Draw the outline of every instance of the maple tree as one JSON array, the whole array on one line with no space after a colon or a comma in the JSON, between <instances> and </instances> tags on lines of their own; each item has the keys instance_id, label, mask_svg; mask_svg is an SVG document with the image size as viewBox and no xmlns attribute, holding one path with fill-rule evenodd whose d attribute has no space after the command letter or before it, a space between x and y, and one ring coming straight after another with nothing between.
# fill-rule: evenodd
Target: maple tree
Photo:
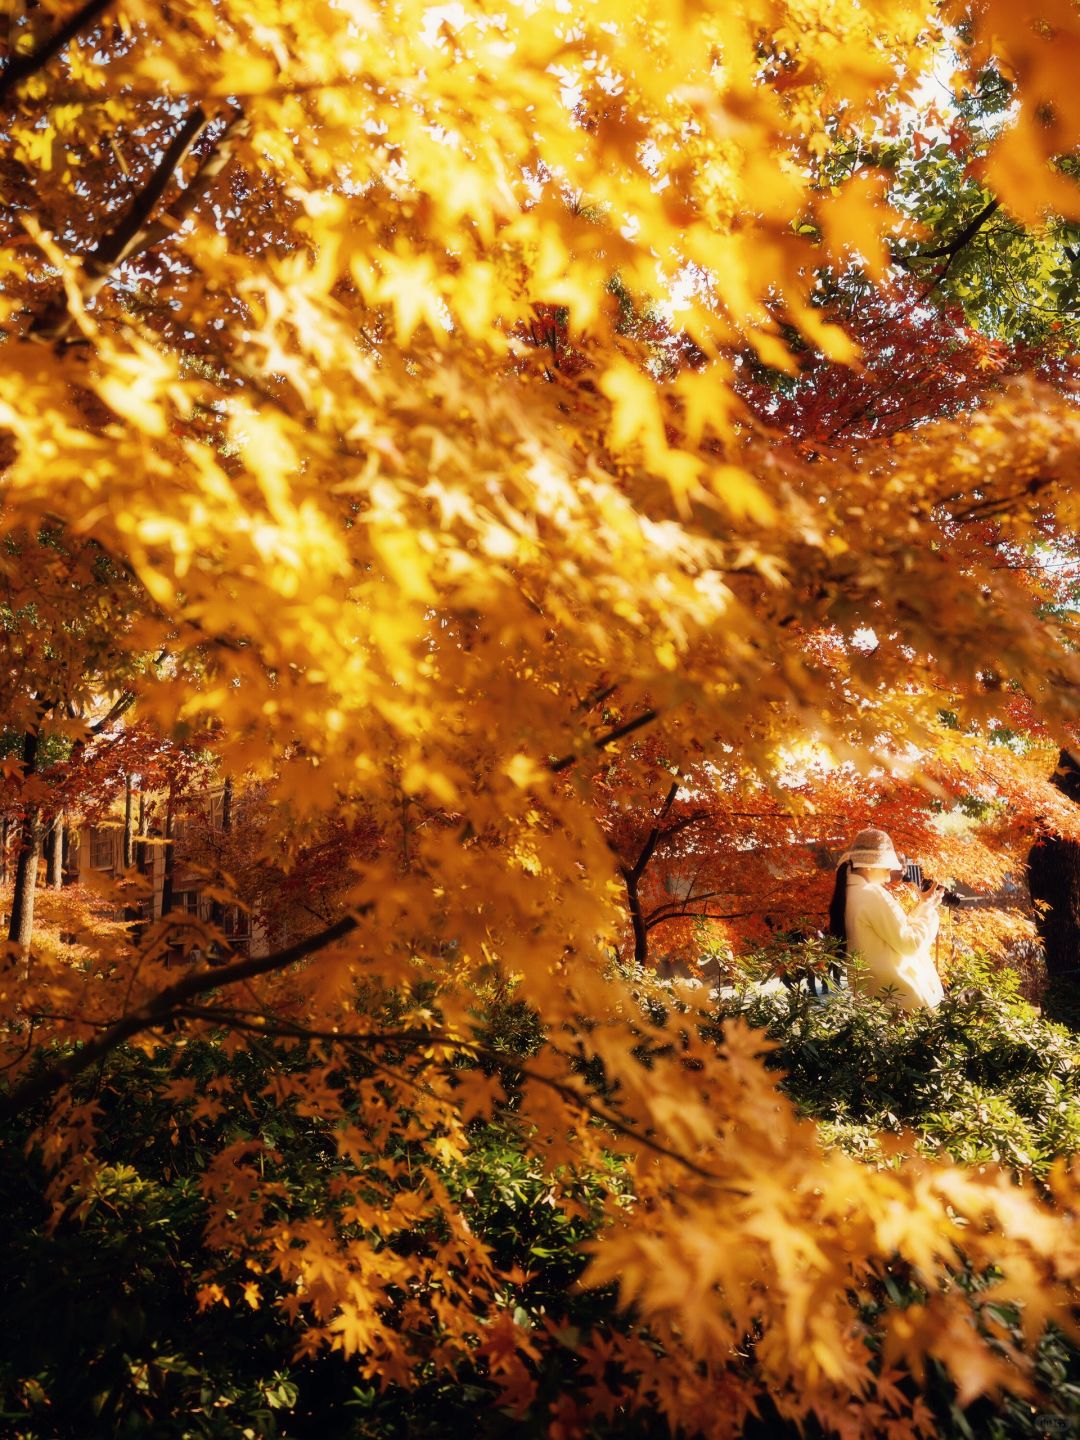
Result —
<instances>
[{"instance_id":1,"label":"maple tree","mask_svg":"<svg viewBox=\"0 0 1080 1440\"><path fill-rule=\"evenodd\" d=\"M619 1355L675 1429L735 1435L766 1385L780 1413L857 1433L860 1403L899 1434L926 1431L917 1402L891 1385L894 1364L919 1377L928 1356L952 1366L965 1396L1024 1386L1045 1320L1067 1325L1080 1259L1068 1218L1076 1182L1061 1164L1040 1193L1002 1172L915 1158L878 1170L824 1146L761 1065L762 1037L731 1022L719 1047L690 1019L644 1011L609 959L625 933L627 886L657 825L739 868L722 812L690 824L691 809L727 766L789 848L776 776L786 747L813 743L852 768L902 756L912 783L968 795L971 766L992 763L989 803L1015 806L981 851L955 843L957 872L1005 874L1007 833L1043 814L1077 824L1031 763L990 740L1016 709L1036 742L1069 738L1080 672L1069 586L1080 426L1066 384L1027 377L1003 386L998 346L922 305L887 267L899 214L872 163L834 184L823 160L921 82L965 20L960 70L977 77L992 55L1014 85L1010 120L986 140L981 182L1027 225L1080 209L1059 157L1075 145L1077 22L1062 6L1034 16L998 1L934 11L897 3L505 6L204 4L9 7L9 59L0 79L0 256L5 536L33 558L25 584L49 594L44 528L70 557L103 556L100 595L66 583L34 667L20 667L19 624L5 628L5 725L36 743L47 728L94 754L90 700L130 710L149 737L202 749L264 796L255 859L283 873L321 851L341 868L335 912L259 954L237 955L212 923L225 963L171 964L169 910L135 942L125 926L90 928L76 955L15 935L5 995L5 1114L34 1121L55 1219L90 1205L104 1170L93 1130L112 1100L90 1080L125 1045L165 1068L156 1083L192 1131L231 1114L200 1182L210 1206L202 1306L273 1303L295 1325L302 1354L333 1346L373 1380L405 1382L414 1365L484 1363L510 1406L527 1406L539 1338L495 1304L506 1277L468 1225L440 1169L469 1153L475 1120L503 1113L550 1173L607 1173L616 1154L634 1206L613 1181L587 1280L615 1284L649 1329ZM842 435L872 388L858 354L876 320L903 334L905 313L950 352L911 369L904 427ZM346 1171L313 1200L248 1118L265 1099L324 1121ZM797 373L791 332L817 356L803 387L848 366L842 409L809 424L748 394L748 371ZM885 1313L882 1370L851 1303L894 1258L909 1266L926 1298ZM544 1044L508 1065L478 1019L487 992L511 992L539 1018ZM952 1273L957 1250L1024 1314L1020 1344L986 1306L979 1336ZM817 275L856 256L883 288L854 321L820 303ZM228 1061L272 1042L301 1063L252 1074L250 1108ZM31 869L39 777L26 748L14 775ZM868 799L847 770L831 781L836 822ZM597 1415L612 1403L602 1356L586 1344ZM948 859L948 845L912 810L907 833ZM182 1068L191 1044L217 1056L201 1085ZM55 666L74 705L39 708ZM733 874L734 895L761 892L754 876ZM252 1277L239 1285L226 1261L241 1253Z\"/></svg>"}]
</instances>

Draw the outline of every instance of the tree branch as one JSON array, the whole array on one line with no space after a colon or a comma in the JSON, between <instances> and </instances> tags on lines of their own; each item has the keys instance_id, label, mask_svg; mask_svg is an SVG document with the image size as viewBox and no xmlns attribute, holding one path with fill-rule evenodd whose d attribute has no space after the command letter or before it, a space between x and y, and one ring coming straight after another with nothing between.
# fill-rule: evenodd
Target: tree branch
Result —
<instances>
[{"instance_id":1,"label":"tree branch","mask_svg":"<svg viewBox=\"0 0 1080 1440\"><path fill-rule=\"evenodd\" d=\"M98 20L109 7L113 0L88 0L67 21L29 53L10 57L0 76L0 104L4 104L24 81L47 65L52 58L61 51L84 29Z\"/></svg>"},{"instance_id":2,"label":"tree branch","mask_svg":"<svg viewBox=\"0 0 1080 1440\"><path fill-rule=\"evenodd\" d=\"M602 687L583 699L577 707L579 711L587 712L611 696L618 688L618 681Z\"/></svg>"},{"instance_id":3,"label":"tree branch","mask_svg":"<svg viewBox=\"0 0 1080 1440\"><path fill-rule=\"evenodd\" d=\"M371 906L365 906L313 936L266 956L244 958L226 966L193 972L160 992L64 1059L37 1072L0 1099L0 1121L12 1118L36 1103L54 1094L84 1071L105 1058L114 1049L144 1031L156 1028L174 1017L187 1002L231 984L282 969L321 950L350 933L356 928L359 915L367 912Z\"/></svg>"},{"instance_id":4,"label":"tree branch","mask_svg":"<svg viewBox=\"0 0 1080 1440\"><path fill-rule=\"evenodd\" d=\"M88 727L90 735L99 735L131 708L137 698L134 691L125 691L114 703L107 713Z\"/></svg>"},{"instance_id":5,"label":"tree branch","mask_svg":"<svg viewBox=\"0 0 1080 1440\"><path fill-rule=\"evenodd\" d=\"M161 159L143 188L136 196L129 210L113 229L101 237L85 263L86 274L97 277L109 272L123 259L161 198L170 181L192 146L209 123L201 106L195 105L167 146Z\"/></svg>"},{"instance_id":6,"label":"tree branch","mask_svg":"<svg viewBox=\"0 0 1080 1440\"><path fill-rule=\"evenodd\" d=\"M658 916L649 917L646 927L649 931L656 926L679 918L704 918L712 920L723 921L739 918L747 918L760 912L760 906L749 910L722 913L710 912L706 909L701 912L687 909L675 910Z\"/></svg>"},{"instance_id":7,"label":"tree branch","mask_svg":"<svg viewBox=\"0 0 1080 1440\"><path fill-rule=\"evenodd\" d=\"M510 1070L551 1090L579 1110L637 1144L678 1164L700 1178L728 1193L745 1197L749 1191L728 1184L719 1176L598 1105L568 1082L532 1069L503 1052L491 1049L479 1042L418 1029L393 1032L371 1032L361 1035L342 1034L336 1031L316 1030L271 1018L268 1025L263 1015L256 1012L250 1020L243 1018L244 1012L220 1012L213 1008L189 1007L182 1013L267 1037L317 1040L331 1045L356 1046L401 1042L438 1046L465 1052L473 1057ZM446 1062L436 1062L442 1069ZM408 1078L397 1075L398 1081Z\"/></svg>"},{"instance_id":8,"label":"tree branch","mask_svg":"<svg viewBox=\"0 0 1080 1440\"><path fill-rule=\"evenodd\" d=\"M966 226L962 228L952 240L931 250L919 252L906 258L910 260L921 260L946 258L951 259L972 240L982 227L1000 207L1000 201L995 198L990 201Z\"/></svg>"},{"instance_id":9,"label":"tree branch","mask_svg":"<svg viewBox=\"0 0 1080 1440\"><path fill-rule=\"evenodd\" d=\"M656 817L655 822L647 837L637 858L630 870L635 879L640 879L650 860L662 835L661 822L670 811L680 788L680 783L676 780L671 785L664 801Z\"/></svg>"},{"instance_id":10,"label":"tree branch","mask_svg":"<svg viewBox=\"0 0 1080 1440\"><path fill-rule=\"evenodd\" d=\"M192 146L209 123L201 106L196 105L173 137L149 179L119 222L102 236L84 261L82 290L85 299L91 297L113 271L137 246L144 232L143 228L162 196L170 181ZM66 298L55 298L30 327L30 333L41 339L56 340L63 337L72 321Z\"/></svg>"},{"instance_id":11,"label":"tree branch","mask_svg":"<svg viewBox=\"0 0 1080 1440\"><path fill-rule=\"evenodd\" d=\"M710 818L711 811L696 811L679 819L662 831L658 839L658 844L662 845L682 832L703 820Z\"/></svg>"},{"instance_id":12,"label":"tree branch","mask_svg":"<svg viewBox=\"0 0 1080 1440\"><path fill-rule=\"evenodd\" d=\"M600 750L650 723L659 717L659 712L654 709L649 709L636 718L593 739L586 748ZM573 752L551 762L548 768L553 773L560 773L569 768L579 760L583 752Z\"/></svg>"},{"instance_id":13,"label":"tree branch","mask_svg":"<svg viewBox=\"0 0 1080 1440\"><path fill-rule=\"evenodd\" d=\"M657 917L666 918L665 912L684 912L687 907L733 892L721 890L715 890L696 894L692 892L680 899L676 899L657 906L649 913L648 924L656 923Z\"/></svg>"},{"instance_id":14,"label":"tree branch","mask_svg":"<svg viewBox=\"0 0 1080 1440\"><path fill-rule=\"evenodd\" d=\"M169 238L185 221L232 158L236 143L247 131L248 123L244 113L237 111L221 132L189 183L160 217L133 237L122 258L126 260Z\"/></svg>"}]
</instances>

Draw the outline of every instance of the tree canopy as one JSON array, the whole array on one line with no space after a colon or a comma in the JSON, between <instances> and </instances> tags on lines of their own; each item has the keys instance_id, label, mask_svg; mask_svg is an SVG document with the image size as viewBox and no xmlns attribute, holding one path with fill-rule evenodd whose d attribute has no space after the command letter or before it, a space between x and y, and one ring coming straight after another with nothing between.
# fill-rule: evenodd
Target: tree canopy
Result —
<instances>
[{"instance_id":1,"label":"tree canopy","mask_svg":"<svg viewBox=\"0 0 1080 1440\"><path fill-rule=\"evenodd\" d=\"M1045 1319L1066 1326L1078 1271L1075 1180L1062 1164L1039 1190L1000 1171L911 1156L877 1169L824 1146L761 1063L769 1042L735 1019L718 1047L687 1012L654 1011L612 957L667 903L666 925L709 917L639 884L652 857L726 864L697 894L761 897L766 854L831 845L875 799L953 870L996 885L1039 823L1080 839L1075 809L1044 777L1076 723L1077 412L1072 387L1080 22L1067 4L776 3L420 2L10 4L8 58L0 79L0 264L4 725L13 736L62 736L69 797L81 766L161 774L166 743L261 788L253 859L282 873L333 872L333 908L261 956L233 952L176 970L168 913L147 926L87 929L78 946L9 947L2 1106L35 1122L57 1217L90 1203L113 1052L142 1050L188 1125L236 1113L201 1180L212 1205L203 1305L239 1302L225 1259L246 1257L252 1302L278 1305L307 1351L331 1345L384 1381L483 1354L512 1406L526 1397L533 1336L494 1303L510 1281L468 1226L439 1166L469 1152L471 1122L499 1111L552 1172L621 1163L637 1204L613 1180L586 1279L617 1286L651 1335L625 1363L647 1376L672 1427L735 1436L765 1385L783 1412L859 1434L858 1403L884 1406L897 1435L920 1431L918 1405L889 1388L893 1367L952 1366L968 1395L1024 1385ZM226 1062L273 1043L295 1060L259 1083L281 1107L320 1117L352 1172L316 1194L290 1186ZM898 1255L923 1287L923 1301L888 1312L882 1369L850 1302ZM541 1048L508 1061L484 1029L480 996L511 993L539 1018ZM1021 1344L987 1307L979 1336L954 1273L958 1251L1024 1314ZM41 809L49 777L12 743L6 803ZM782 858L768 903L782 926L821 902L792 892ZM930 822L961 796L981 829L950 838ZM218 1087L182 1072L187 1045L219 1053Z\"/></svg>"}]
</instances>

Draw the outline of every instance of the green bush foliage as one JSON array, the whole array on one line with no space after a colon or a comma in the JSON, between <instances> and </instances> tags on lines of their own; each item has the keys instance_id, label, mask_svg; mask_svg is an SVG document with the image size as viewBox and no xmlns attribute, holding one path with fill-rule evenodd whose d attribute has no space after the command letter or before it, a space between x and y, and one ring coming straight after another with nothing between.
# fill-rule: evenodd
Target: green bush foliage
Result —
<instances>
[{"instance_id":1,"label":"green bush foliage","mask_svg":"<svg viewBox=\"0 0 1080 1440\"><path fill-rule=\"evenodd\" d=\"M82 1216L67 1212L49 1232L41 1171L20 1130L8 1132L0 1195L6 1222L0 1309L0 1434L18 1440L69 1440L145 1436L171 1440L315 1440L434 1440L445 1435L544 1437L558 1399L575 1393L576 1363L558 1337L633 1328L634 1316L618 1312L612 1293L580 1290L581 1243L595 1234L604 1191L634 1202L614 1160L607 1174L552 1177L518 1146L511 1123L475 1121L469 1156L444 1166L443 1180L501 1266L518 1268L518 1278L495 1302L547 1339L535 1368L536 1398L524 1417L502 1409L481 1364L451 1377L434 1369L416 1374L408 1388L374 1386L332 1352L296 1360L294 1333L264 1276L262 1304L200 1307L195 1298L206 1268L204 1198L196 1182L208 1149L255 1130L283 1157L281 1173L296 1206L317 1209L342 1161L324 1124L269 1101L254 1114L226 1112L210 1126L177 1132L147 1083L153 1061L133 1051L117 1056L96 1090L103 1109L99 1153L107 1164L85 1196ZM1040 1178L1055 1158L1080 1149L1080 1041L1023 1003L1009 974L972 961L955 977L945 1004L935 1013L902 1016L881 1002L838 989L824 1003L802 990L746 990L722 1001L706 1025L736 1013L765 1029L779 1045L772 1057L780 1084L821 1126L826 1138L874 1164L890 1163L875 1138L879 1131L912 1130L921 1146L975 1165L996 1160ZM963 1440L1033 1438L1080 1417L1080 1356L1051 1328L1042 1343L1039 1375L1048 1396L1041 1409L1015 1401L959 1409L945 1374L929 1373L925 1391L943 1436ZM201 1082L230 1072L251 1096L261 1087L245 1067L286 1068L301 1061L271 1045L230 1058L214 1044L190 1046L183 1069ZM489 1005L482 1028L487 1044L512 1064L544 1043L534 1016L504 995ZM666 1428L632 1393L611 1422L588 1433L659 1440ZM676 987L644 983L640 997L650 1016L677 1029L692 1015ZM880 1300L862 1318L919 1300L918 1288L899 1270L881 1275ZM787 1433L766 1410L746 1440L764 1440ZM957 1283L977 1292L987 1278L966 1274L958 1263ZM239 1297L246 1275L238 1257L231 1290Z\"/></svg>"},{"instance_id":2,"label":"green bush foliage","mask_svg":"<svg viewBox=\"0 0 1080 1440\"><path fill-rule=\"evenodd\" d=\"M940 1008L906 1013L841 985L820 998L801 988L766 990L748 987L722 1003L721 1014L740 1014L779 1043L768 1063L785 1073L781 1087L820 1124L826 1137L867 1159L879 1156L878 1133L914 1129L927 1152L943 1151L964 1164L1000 1163L1035 1176L1044 1176L1056 1157L1080 1152L1080 1039L1060 1024L1047 1021L1021 997L1014 973L975 956L959 962Z\"/></svg>"},{"instance_id":3,"label":"green bush foliage","mask_svg":"<svg viewBox=\"0 0 1080 1440\"><path fill-rule=\"evenodd\" d=\"M767 1062L778 1071L781 1088L818 1124L823 1137L869 1163L889 1164L878 1137L883 1133L912 1132L918 1149L973 1166L996 1162L1039 1180L1057 1158L1080 1153L1080 1035L1045 1018L1021 996L1018 974L981 956L966 956L955 963L941 1007L905 1014L886 1002L835 984L822 996L799 984L769 990L748 983L720 1001L717 1019L738 1014L778 1043ZM1009 1397L996 1406L985 1399L962 1411L946 1373L931 1366L923 1396L936 1415L941 1436L957 1440L1007 1440L1080 1432L1080 1355L1055 1327L1049 1327L1039 1348L1038 1379L1046 1398L1036 1406ZM917 1303L921 1293L900 1274L883 1274L878 1315L889 1305ZM828 966L795 950L782 968L792 979L824 975ZM957 1282L976 1294L989 1277L974 1276L958 1267ZM775 956L769 956L764 969L776 973ZM1018 1316L1007 1317L1018 1337ZM868 1310L862 1317L872 1324L876 1313Z\"/></svg>"}]
</instances>

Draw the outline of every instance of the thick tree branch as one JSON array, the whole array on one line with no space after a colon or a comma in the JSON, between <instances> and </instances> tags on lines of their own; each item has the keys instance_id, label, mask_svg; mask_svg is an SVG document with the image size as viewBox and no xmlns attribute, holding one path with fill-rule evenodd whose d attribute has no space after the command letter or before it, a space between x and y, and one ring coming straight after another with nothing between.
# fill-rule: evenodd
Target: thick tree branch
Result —
<instances>
[{"instance_id":1,"label":"thick tree branch","mask_svg":"<svg viewBox=\"0 0 1080 1440\"><path fill-rule=\"evenodd\" d=\"M214 180L222 173L232 159L237 141L247 132L248 122L243 113L238 111L226 125L187 186L157 220L147 225L129 243L122 258L126 260L166 240L180 228L209 189Z\"/></svg>"},{"instance_id":2,"label":"thick tree branch","mask_svg":"<svg viewBox=\"0 0 1080 1440\"><path fill-rule=\"evenodd\" d=\"M125 691L114 703L107 713L89 726L89 734L94 735L99 735L131 708L137 698L134 691Z\"/></svg>"},{"instance_id":3,"label":"thick tree branch","mask_svg":"<svg viewBox=\"0 0 1080 1440\"><path fill-rule=\"evenodd\" d=\"M586 749L600 750L624 737L653 722L660 715L656 709L649 709L637 717L591 740ZM560 773L576 763L585 751L576 751L551 762L548 768L553 773Z\"/></svg>"},{"instance_id":4,"label":"thick tree branch","mask_svg":"<svg viewBox=\"0 0 1080 1440\"><path fill-rule=\"evenodd\" d=\"M948 242L933 249L919 252L906 258L909 260L921 260L946 258L950 259L968 244L1000 207L1000 201L995 197L981 211Z\"/></svg>"},{"instance_id":5,"label":"thick tree branch","mask_svg":"<svg viewBox=\"0 0 1080 1440\"><path fill-rule=\"evenodd\" d=\"M201 106L195 105L167 146L161 159L143 188L136 196L129 209L114 228L101 237L85 262L85 270L88 275L96 278L111 271L126 255L163 195L166 188L191 148L208 123Z\"/></svg>"},{"instance_id":6,"label":"thick tree branch","mask_svg":"<svg viewBox=\"0 0 1080 1440\"><path fill-rule=\"evenodd\" d=\"M83 297L90 298L119 264L137 247L144 233L144 227L178 168L208 123L202 108L197 105L191 111L169 143L149 179L118 223L103 235L83 262ZM31 327L30 333L42 339L52 340L61 339L71 324L66 298L58 298L48 305Z\"/></svg>"},{"instance_id":7,"label":"thick tree branch","mask_svg":"<svg viewBox=\"0 0 1080 1440\"><path fill-rule=\"evenodd\" d=\"M644 872L662 836L661 823L670 811L679 791L680 783L676 780L671 785L663 803L658 811L654 825L650 831L631 869L634 877L639 879Z\"/></svg>"},{"instance_id":8,"label":"thick tree branch","mask_svg":"<svg viewBox=\"0 0 1080 1440\"><path fill-rule=\"evenodd\" d=\"M358 916L371 907L365 907L312 936L266 956L244 958L225 966L192 972L157 994L61 1061L39 1070L0 1099L0 1120L6 1120L54 1094L86 1070L105 1058L117 1047L139 1034L158 1027L172 1019L188 1002L232 984L283 969L323 949L352 932L358 923Z\"/></svg>"},{"instance_id":9,"label":"thick tree branch","mask_svg":"<svg viewBox=\"0 0 1080 1440\"><path fill-rule=\"evenodd\" d=\"M67 21L29 53L10 57L0 76L0 104L5 103L23 82L42 69L80 33L99 19L110 6L113 0L87 0Z\"/></svg>"}]
</instances>

